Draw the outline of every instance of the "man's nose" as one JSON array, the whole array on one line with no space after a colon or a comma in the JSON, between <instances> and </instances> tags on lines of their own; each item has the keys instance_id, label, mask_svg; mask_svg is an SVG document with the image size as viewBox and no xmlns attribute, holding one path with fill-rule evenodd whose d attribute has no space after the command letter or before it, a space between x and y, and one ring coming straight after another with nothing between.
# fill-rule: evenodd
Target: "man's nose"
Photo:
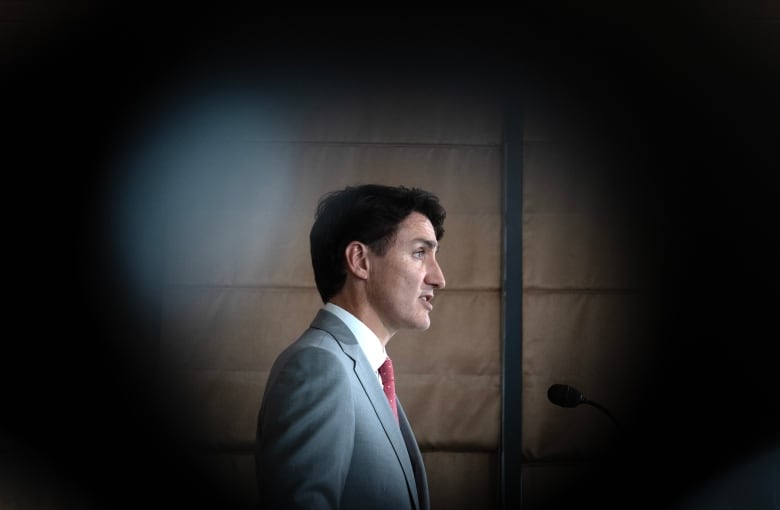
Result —
<instances>
[{"instance_id":1,"label":"man's nose","mask_svg":"<svg viewBox=\"0 0 780 510\"><path fill-rule=\"evenodd\" d=\"M439 289L443 289L445 287L446 283L443 273L437 261L434 259L429 270L427 274L426 283L430 285Z\"/></svg>"}]
</instances>

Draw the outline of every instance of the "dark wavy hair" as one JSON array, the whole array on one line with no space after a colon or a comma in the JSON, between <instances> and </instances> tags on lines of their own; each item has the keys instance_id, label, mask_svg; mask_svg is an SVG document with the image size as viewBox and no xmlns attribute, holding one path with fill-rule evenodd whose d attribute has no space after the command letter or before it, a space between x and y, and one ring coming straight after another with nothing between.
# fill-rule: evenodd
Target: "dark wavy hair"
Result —
<instances>
[{"instance_id":1,"label":"dark wavy hair","mask_svg":"<svg viewBox=\"0 0 780 510\"><path fill-rule=\"evenodd\" d=\"M345 249L350 242L357 241L363 243L380 256L384 255L395 237L399 224L413 212L419 212L429 219L434 229L437 241L444 235L443 224L446 214L436 195L420 189L369 184L350 187L325 194L319 201L313 226L310 232L310 250L316 285L324 303L341 291L346 280L346 268Z\"/></svg>"}]
</instances>

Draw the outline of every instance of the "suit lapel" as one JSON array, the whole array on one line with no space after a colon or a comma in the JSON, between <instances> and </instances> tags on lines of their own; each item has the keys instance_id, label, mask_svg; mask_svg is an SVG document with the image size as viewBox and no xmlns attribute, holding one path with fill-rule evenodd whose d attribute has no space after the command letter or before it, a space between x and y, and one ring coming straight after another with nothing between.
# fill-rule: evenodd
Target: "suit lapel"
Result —
<instances>
[{"instance_id":1,"label":"suit lapel","mask_svg":"<svg viewBox=\"0 0 780 510\"><path fill-rule=\"evenodd\" d=\"M354 370L357 378L371 403L394 450L397 458L403 470L415 508L420 509L415 473L410 460L410 453L407 449L407 442L396 419L378 382L376 374L370 366L357 341L347 326L339 319L327 311L320 310L311 325L314 328L325 330L335 337L344 351L354 362ZM405 427L410 427L404 414L403 422ZM411 428L407 431L411 434Z\"/></svg>"}]
</instances>

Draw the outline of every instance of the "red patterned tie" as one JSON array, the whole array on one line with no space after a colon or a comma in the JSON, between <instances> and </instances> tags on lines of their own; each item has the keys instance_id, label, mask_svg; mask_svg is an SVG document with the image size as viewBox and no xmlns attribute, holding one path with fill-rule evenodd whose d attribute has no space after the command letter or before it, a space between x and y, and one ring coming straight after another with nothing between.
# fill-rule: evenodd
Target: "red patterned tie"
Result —
<instances>
[{"instance_id":1,"label":"red patterned tie","mask_svg":"<svg viewBox=\"0 0 780 510\"><path fill-rule=\"evenodd\" d=\"M382 380L383 389L394 415L395 415L397 422L398 420L395 389L393 368L391 359L388 357L379 369L379 373Z\"/></svg>"}]
</instances>

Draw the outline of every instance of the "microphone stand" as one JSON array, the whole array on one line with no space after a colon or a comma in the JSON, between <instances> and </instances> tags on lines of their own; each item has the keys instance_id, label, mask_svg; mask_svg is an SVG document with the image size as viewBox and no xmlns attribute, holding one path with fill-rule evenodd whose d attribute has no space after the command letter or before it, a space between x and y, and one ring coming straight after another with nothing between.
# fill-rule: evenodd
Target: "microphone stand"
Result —
<instances>
[{"instance_id":1,"label":"microphone stand","mask_svg":"<svg viewBox=\"0 0 780 510\"><path fill-rule=\"evenodd\" d=\"M613 423L617 429L621 429L616 418L602 405L594 401L590 400L584 397L580 403L588 404L598 409L603 412L607 416L608 416Z\"/></svg>"}]
</instances>

